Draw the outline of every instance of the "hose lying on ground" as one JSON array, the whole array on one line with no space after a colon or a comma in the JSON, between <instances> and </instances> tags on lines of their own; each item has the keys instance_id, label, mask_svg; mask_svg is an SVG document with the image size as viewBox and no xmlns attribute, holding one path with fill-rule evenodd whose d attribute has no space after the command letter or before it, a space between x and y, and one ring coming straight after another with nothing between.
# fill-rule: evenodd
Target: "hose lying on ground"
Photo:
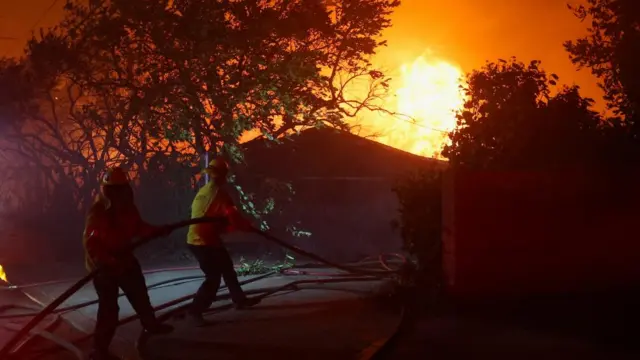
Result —
<instances>
[{"instance_id":1,"label":"hose lying on ground","mask_svg":"<svg viewBox=\"0 0 640 360\"><path fill-rule=\"evenodd\" d=\"M148 290L154 289L161 288L165 286L173 286L175 282L183 283L186 282L199 280L205 277L201 275L196 276L188 276L170 279L161 281L148 286L147 287ZM78 310L82 308L97 304L98 300L96 299L60 308L52 311L51 314L58 314ZM39 309L32 308L33 312L27 313L23 313L4 315L0 315L0 319L6 319L30 317L36 316L40 311L36 311ZM123 292L119 293L119 297L125 296ZM0 311L4 310L0 306Z\"/></svg>"},{"instance_id":2,"label":"hose lying on ground","mask_svg":"<svg viewBox=\"0 0 640 360\"><path fill-rule=\"evenodd\" d=\"M363 263L367 263L367 261L371 261L371 264L380 264L385 270L392 271L397 271L390 267L384 257L393 257L398 259L404 264L407 260L404 255L396 253L386 253L376 256L370 256L354 263L342 264L342 266L346 266L350 268L363 266ZM68 279L46 281L40 282L16 285L12 284L0 286L0 291L8 291L21 290L30 288L41 287L70 283L77 281L77 278L66 278ZM143 270L145 275L163 272L178 271L199 270L200 266L185 266L181 267L173 267ZM283 274L300 275L311 275L311 272L291 269L283 269ZM318 263L309 263L307 264L294 266L293 268L310 268L317 267Z\"/></svg>"},{"instance_id":3,"label":"hose lying on ground","mask_svg":"<svg viewBox=\"0 0 640 360\"><path fill-rule=\"evenodd\" d=\"M52 333L53 329L61 320L58 314L51 322L44 326L42 330L38 329L31 329L30 331L31 337L27 337L24 341L20 342L14 349L14 353L18 353L22 349L37 336L44 338L69 351L75 355L77 359L83 360L84 356L82 351L72 343L55 335ZM21 327L16 324L7 324L3 326L10 330L20 331Z\"/></svg>"},{"instance_id":4,"label":"hose lying on ground","mask_svg":"<svg viewBox=\"0 0 640 360\"><path fill-rule=\"evenodd\" d=\"M246 290L244 294L251 295L257 295L256 297L261 299L279 292L287 290L299 290L298 286L305 284L316 284L337 283L363 281L376 281L380 279L372 276L369 277L358 276L354 277L331 278L319 279L297 280L280 286L275 286ZM164 321L178 313L182 312L191 304L184 304L159 316L158 319ZM195 295L189 295L174 300L168 303L159 306L157 310L183 303L193 298ZM137 352L145 359L143 347L147 338L143 331L136 343ZM230 303L220 306L214 307L208 310L207 313L215 312L232 309L234 304ZM137 319L138 315L133 315L128 318L124 319L121 324ZM229 299L231 294L222 294L217 299Z\"/></svg>"},{"instance_id":5,"label":"hose lying on ground","mask_svg":"<svg viewBox=\"0 0 640 360\"><path fill-rule=\"evenodd\" d=\"M95 270L77 282L36 315L19 331L10 339L0 351L0 360L11 354L18 342L34 328L41 321L67 299L94 278L97 273L103 269L99 269ZM322 258L285 242L262 231L256 231L261 235L268 240L273 242L300 255L313 259L319 262L341 270L357 274L379 277L385 277L397 273L397 271L390 270L382 271L375 271L367 270L335 263ZM224 221L224 218L198 218L179 222L169 227L174 230L181 227L204 222L213 222ZM153 240L156 236L151 236L142 239L131 246L127 251L131 251L141 245ZM176 304L194 297L192 295L175 300L180 300ZM346 281L344 278L339 280Z\"/></svg>"},{"instance_id":6,"label":"hose lying on ground","mask_svg":"<svg viewBox=\"0 0 640 360\"><path fill-rule=\"evenodd\" d=\"M371 276L367 277L360 276L354 277L343 277L335 278L331 277L321 279L301 280L297 280L280 286L268 287L246 290L246 295L257 295L262 298L273 294L280 291L284 291L290 289L297 289L298 285L317 283L334 283L360 281L374 281L379 279ZM176 314L183 311L188 304L183 304L192 299L194 295L187 295L153 307L155 312L159 312L177 305L182 305L158 316L159 320L163 321ZM277 270L242 281L239 285L244 285L264 279L279 273ZM138 316L134 314L119 321L119 325L123 325L136 320ZM38 350L30 355L37 355L60 350L60 347ZM209 312L225 310L231 308L233 304L229 304L213 308L208 311ZM85 341L91 338L94 334L89 334L74 341L74 343ZM162 283L179 282L185 282L184 278L173 278ZM226 299L230 298L230 294L220 294L217 299ZM220 289L226 289L225 284ZM16 351L14 355L18 355Z\"/></svg>"},{"instance_id":7,"label":"hose lying on ground","mask_svg":"<svg viewBox=\"0 0 640 360\"><path fill-rule=\"evenodd\" d=\"M351 277L354 275L347 273L335 274L324 272L312 272L304 269L311 267L316 264L306 264L308 265L295 266L280 270L279 274L286 275L321 276L326 277ZM147 286L147 290L162 288L166 286L173 286L193 281L204 279L204 275L197 275L193 276L187 276L165 280ZM97 299L63 307L50 312L53 314L59 314L78 310L98 303ZM28 308L33 312L4 315L0 315L0 320L7 319L30 317L38 315L40 309L36 308ZM199 267L179 267L175 268L169 268L149 270L144 272L145 274L161 272L180 271L195 269L199 269ZM380 264L385 268L389 269L388 263L380 260L375 262ZM352 267L365 262L368 258L353 264L347 265ZM394 256L404 260L403 256L399 254L384 254ZM27 287L34 287L39 284L28 284ZM119 297L126 295L120 291ZM0 313L6 309L0 307ZM17 289L23 287L12 285ZM47 282L46 285L52 284L54 282ZM380 255L381 259L384 255Z\"/></svg>"},{"instance_id":8,"label":"hose lying on ground","mask_svg":"<svg viewBox=\"0 0 640 360\"><path fill-rule=\"evenodd\" d=\"M302 275L323 276L329 279L300 280L291 282L280 287L271 287L249 290L248 289L247 294L261 294L261 297L265 297L279 291L283 291L291 288L295 288L297 285L309 283L330 283L350 281L369 281L378 279L374 277L345 277L346 274L331 274L323 272L310 273L306 272ZM185 276L166 280L146 286L150 290L160 288L167 286L173 286L192 281L201 280L204 276ZM45 331L37 334L52 341L77 355L78 349L70 343L57 337L49 332ZM58 314L77 310L97 303L97 300L93 300L58 309L52 312L52 314ZM241 285L245 285L279 273L282 274L298 274L287 269L279 272L273 271L241 282ZM170 307L190 300L193 296L190 295L179 298L157 306L154 310L161 311ZM38 315L37 308L19 306L34 311L30 313L13 314L0 316L0 319L7 319L28 317ZM30 337L15 348L14 355L29 342L33 338ZM125 324L134 320L138 317L135 315L122 319L121 324ZM185 306L181 306L167 314L163 315L164 318L180 310ZM3 311L17 306L6 306L0 307L0 311ZM19 330L19 326L14 325L7 327L11 330ZM76 341L82 341L87 339L93 335L90 334ZM161 269L153 272L166 271L170 271L167 269ZM229 295L221 295L220 298L227 298ZM172 268L169 270L183 270L179 268ZM218 311L227 307L213 309ZM44 329L49 329L51 325L47 325Z\"/></svg>"},{"instance_id":9,"label":"hose lying on ground","mask_svg":"<svg viewBox=\"0 0 640 360\"><path fill-rule=\"evenodd\" d=\"M0 359L6 358L13 350L20 340L25 336L40 322L66 300L94 278L103 268L98 268L87 275L78 281L42 310L39 314L35 316L19 331L10 339L0 351ZM179 222L168 227L172 230L198 223L227 221L221 217L216 218L204 217ZM151 236L144 237L130 246L126 251L131 252L136 248L156 238L156 234Z\"/></svg>"},{"instance_id":10,"label":"hose lying on ground","mask_svg":"<svg viewBox=\"0 0 640 360\"><path fill-rule=\"evenodd\" d=\"M153 310L157 312L171 307L175 305L188 300L194 296L192 295L190 296L183 297L155 306ZM278 272L270 272L265 274L254 277L240 282L239 285L244 285L264 279L277 273ZM118 326L126 324L135 320L139 317L135 314L128 317L119 320ZM35 354L47 354L51 352L59 350L59 346L54 348L48 348L36 351ZM73 341L75 343L79 343L87 340L91 338L94 334L88 334ZM225 298L230 295L224 294L218 298ZM226 289L226 285L222 285L220 290ZM10 355L18 355L17 351L15 351ZM167 281L174 281L177 279L171 279Z\"/></svg>"},{"instance_id":11,"label":"hose lying on ground","mask_svg":"<svg viewBox=\"0 0 640 360\"><path fill-rule=\"evenodd\" d=\"M245 290L245 294L250 295L255 295L261 299L279 292L297 288L299 285L310 284L341 283L345 282L366 281L375 281L379 278L358 276L347 278L330 278L318 279L296 280L280 286L274 286ZM159 312L177 306L158 316L159 321L165 321L175 315L184 311L185 307L190 306L187 302L195 296L192 294L183 296L154 307L154 311ZM256 282L277 274L279 273L275 271L242 281L240 285L245 285ZM217 312L230 309L234 306L232 303L210 308L207 313ZM127 324L138 319L138 314L133 314L118 321L119 326ZM88 334L74 341L76 343L89 340L94 334ZM217 296L217 300L229 300L231 295L227 293ZM48 348L50 349L38 350L33 355L59 350L55 348ZM144 344L144 340L136 344L138 347ZM227 288L223 284L222 289Z\"/></svg>"},{"instance_id":12,"label":"hose lying on ground","mask_svg":"<svg viewBox=\"0 0 640 360\"><path fill-rule=\"evenodd\" d=\"M81 360L83 359L82 351L70 342L55 335L52 332L61 321L60 315L56 315L53 319L39 329L32 329L29 334L32 335L27 337L15 346L15 352L17 352L24 348L37 336L44 338L54 343L59 346L68 350ZM22 328L20 325L13 323L9 323L1 325L6 329L13 331L18 331ZM24 306L8 305L10 306L1 306L0 311L16 308L22 308L30 310L38 310L35 308Z\"/></svg>"},{"instance_id":13,"label":"hose lying on ground","mask_svg":"<svg viewBox=\"0 0 640 360\"><path fill-rule=\"evenodd\" d=\"M67 350L76 356L80 360L84 360L84 355L82 351L72 343L55 335L49 331L30 330L30 332L35 335L39 336L52 342ZM19 348L15 350L16 352L20 350ZM20 330L17 327L16 330Z\"/></svg>"},{"instance_id":14,"label":"hose lying on ground","mask_svg":"<svg viewBox=\"0 0 640 360\"><path fill-rule=\"evenodd\" d=\"M46 281L19 285L12 284L5 286L0 286L0 291L15 290L21 290L29 288L40 287L63 284L77 281L77 278L70 278L66 279ZM142 272L145 274L149 274L168 271L175 271L196 270L200 268L197 266L192 266L188 267L180 267L159 269L145 270Z\"/></svg>"},{"instance_id":15,"label":"hose lying on ground","mask_svg":"<svg viewBox=\"0 0 640 360\"><path fill-rule=\"evenodd\" d=\"M301 249L277 238L263 231L255 231L266 239L277 244L286 249L319 262L344 271L356 274L379 276L387 276L398 273L396 270L374 271L361 269L356 267L339 264L325 259L319 256Z\"/></svg>"}]
</instances>

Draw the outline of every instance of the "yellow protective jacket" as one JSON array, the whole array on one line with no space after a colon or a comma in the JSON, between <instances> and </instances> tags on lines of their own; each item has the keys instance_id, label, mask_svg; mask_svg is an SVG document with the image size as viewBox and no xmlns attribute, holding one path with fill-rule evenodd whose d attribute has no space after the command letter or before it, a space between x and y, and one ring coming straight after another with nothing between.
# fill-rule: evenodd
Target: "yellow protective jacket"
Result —
<instances>
[{"instance_id":1,"label":"yellow protective jacket","mask_svg":"<svg viewBox=\"0 0 640 360\"><path fill-rule=\"evenodd\" d=\"M88 271L92 271L100 264L106 264L112 262L118 254L131 245L134 238L148 235L155 230L154 226L150 225L143 221L135 204L125 210L117 212L111 211L108 206L108 201L99 196L90 209L86 217L85 226L83 234L83 244L85 252L85 265Z\"/></svg>"},{"instance_id":2,"label":"yellow protective jacket","mask_svg":"<svg viewBox=\"0 0 640 360\"><path fill-rule=\"evenodd\" d=\"M250 223L242 217L235 206L231 197L227 191L213 182L209 182L199 190L192 203L191 210L191 218L208 217L217 217L221 216L227 218L228 225L224 226L219 224L211 223L203 223L191 225L188 232L187 239L188 245L203 246L222 246L221 235L231 231L250 231L252 228Z\"/></svg>"}]
</instances>

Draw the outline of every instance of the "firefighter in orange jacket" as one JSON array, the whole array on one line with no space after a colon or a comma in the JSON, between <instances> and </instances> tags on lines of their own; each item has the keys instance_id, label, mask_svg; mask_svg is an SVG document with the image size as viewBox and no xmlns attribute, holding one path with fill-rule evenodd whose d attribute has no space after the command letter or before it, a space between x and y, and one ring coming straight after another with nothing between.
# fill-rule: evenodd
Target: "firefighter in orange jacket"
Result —
<instances>
[{"instance_id":1,"label":"firefighter in orange jacket","mask_svg":"<svg viewBox=\"0 0 640 360\"><path fill-rule=\"evenodd\" d=\"M134 255L125 250L131 245L133 238L148 235L168 235L168 228L149 225L142 220L133 199L133 192L126 173L120 168L111 168L107 172L102 180L100 195L87 215L83 239L85 251L85 265L90 272L98 267L104 268L93 280L98 297L98 311L95 332L92 359L118 359L110 354L108 348L117 328L119 317L118 296L121 288L139 317L144 328L150 334L160 334L172 332L173 327L159 322L156 318L148 296L145 280L140 265Z\"/></svg>"},{"instance_id":2,"label":"firefighter in orange jacket","mask_svg":"<svg viewBox=\"0 0 640 360\"><path fill-rule=\"evenodd\" d=\"M228 224L224 225L209 223L190 225L187 241L189 249L193 253L205 275L205 280L197 291L189 311L189 316L194 325L198 326L206 324L203 314L215 300L221 283L221 278L223 278L237 309L253 306L260 301L256 298L247 298L239 284L232 260L221 239L222 234L232 231L243 231L252 232L253 228L249 222L241 216L229 194L225 188L228 171L228 164L223 160L219 158L212 160L203 172L209 175L213 179L201 188L197 194L192 204L192 218L197 218L205 216L216 217L221 216L226 217Z\"/></svg>"}]
</instances>

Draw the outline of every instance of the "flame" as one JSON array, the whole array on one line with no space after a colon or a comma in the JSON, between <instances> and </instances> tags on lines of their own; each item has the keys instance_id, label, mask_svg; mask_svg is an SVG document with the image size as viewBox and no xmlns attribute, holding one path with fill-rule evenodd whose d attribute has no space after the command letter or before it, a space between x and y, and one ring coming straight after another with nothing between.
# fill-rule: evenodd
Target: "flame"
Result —
<instances>
[{"instance_id":1,"label":"flame","mask_svg":"<svg viewBox=\"0 0 640 360\"><path fill-rule=\"evenodd\" d=\"M403 119L388 115L371 115L364 119L364 123L369 123L368 129L373 134L382 134L373 140L419 155L436 157L441 158L440 153L444 145L448 143L448 132L454 129L456 124L455 111L462 108L464 101L464 97L460 89L463 73L460 68L446 61L419 57L412 63L400 66L400 83L391 83L394 96L386 106L407 117Z\"/></svg>"},{"instance_id":2,"label":"flame","mask_svg":"<svg viewBox=\"0 0 640 360\"><path fill-rule=\"evenodd\" d=\"M8 281L6 273L3 268L1 264L0 267L0 280L4 281L4 282L8 283Z\"/></svg>"},{"instance_id":3,"label":"flame","mask_svg":"<svg viewBox=\"0 0 640 360\"><path fill-rule=\"evenodd\" d=\"M463 71L456 65L430 55L417 57L413 62L402 64L399 68L399 79L390 83L391 95L383 104L386 109L402 115L398 116L380 112L368 112L352 122L357 134L379 142L414 154L442 159L441 153L443 146L449 142L448 133L456 127L455 111L463 107L465 98L461 90ZM363 99L369 90L368 83L354 82L344 90L350 98ZM260 134L257 130L247 132L240 138L241 143L252 139Z\"/></svg>"}]
</instances>

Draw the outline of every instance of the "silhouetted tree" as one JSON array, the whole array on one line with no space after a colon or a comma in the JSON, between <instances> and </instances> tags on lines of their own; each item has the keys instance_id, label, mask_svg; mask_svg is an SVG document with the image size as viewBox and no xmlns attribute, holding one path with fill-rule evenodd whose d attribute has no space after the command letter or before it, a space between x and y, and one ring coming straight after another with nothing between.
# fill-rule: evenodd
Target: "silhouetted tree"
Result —
<instances>
[{"instance_id":1,"label":"silhouetted tree","mask_svg":"<svg viewBox=\"0 0 640 360\"><path fill-rule=\"evenodd\" d=\"M191 178L200 167L201 154L223 152L238 162L242 161L241 138L249 132L277 141L307 127L324 126L348 128L344 118L357 116L362 109L382 111L380 98L385 94L388 79L369 62L369 58L384 42L379 40L380 32L390 25L389 15L400 2L392 0L294 1L211 1L207 0L141 1L115 0L96 1L89 7L82 1L71 0L66 4L64 20L56 27L32 39L28 46L21 75L38 83L38 96L20 96L10 102L22 104L34 102L38 105L18 113L9 139L14 147L38 164L46 178L57 167L55 174L72 183L80 211L92 197L96 176L108 165L122 164L140 176L136 181L148 180L169 185L158 178L163 173L170 179L176 179L176 172L166 173L170 168ZM246 210L259 218L264 209L239 188ZM60 188L59 181L48 180L45 188L54 191ZM354 87L361 88L364 80L366 91L349 97ZM190 182L182 179L178 187ZM273 207L268 198L264 206Z\"/></svg>"},{"instance_id":2,"label":"silhouetted tree","mask_svg":"<svg viewBox=\"0 0 640 360\"><path fill-rule=\"evenodd\" d=\"M398 181L393 190L399 200L398 213L398 218L392 222L392 226L400 230L404 250L416 257L418 268L414 280L421 289L420 295L428 295L429 299L423 299L425 306L442 288L442 256L443 252L442 243L443 232L442 201L442 172L444 168L443 164L434 163L409 174ZM433 305L430 301L427 305Z\"/></svg>"},{"instance_id":3,"label":"silhouetted tree","mask_svg":"<svg viewBox=\"0 0 640 360\"><path fill-rule=\"evenodd\" d=\"M574 6L569 6L580 20L589 22L588 35L574 41L568 41L563 45L570 54L572 62L580 67L588 67L594 75L600 79L600 86L604 91L608 107L624 120L628 125L632 125L633 137L640 141L640 118L640 69L638 58L640 51L640 3L636 0L588 0L586 5Z\"/></svg>"},{"instance_id":4,"label":"silhouetted tree","mask_svg":"<svg viewBox=\"0 0 640 360\"><path fill-rule=\"evenodd\" d=\"M457 128L450 134L451 144L445 147L443 153L454 166L459 165L474 168L516 169L533 168L553 168L591 161L598 151L600 141L598 129L601 123L600 115L589 109L593 101L580 96L577 86L555 88L558 77L553 74L549 75L541 69L539 61L533 61L528 65L514 59L488 63L482 68L468 74L465 91L467 98L463 110L457 114Z\"/></svg>"},{"instance_id":5,"label":"silhouetted tree","mask_svg":"<svg viewBox=\"0 0 640 360\"><path fill-rule=\"evenodd\" d=\"M90 9L75 1L69 2L67 17L56 33L32 44L31 53L47 59L39 62L46 64L57 61L56 68L63 69L77 82L96 91L119 96L118 101L128 109L127 120L134 116L142 119L151 136L166 138L174 145L186 146L197 154L220 149L223 144L231 149L237 147L237 140L245 131L256 130L268 137L276 137L300 128L322 124L344 127L343 116L356 116L362 108L375 106L372 102L386 86L386 78L366 60L382 43L375 39L389 24L388 16L398 1L339 1L328 7L321 1L210 1L198 0L165 2L151 1L132 2L112 0ZM345 92L350 83L365 76L373 81L373 91L359 100L348 98ZM58 54L54 60L50 55L54 51Z\"/></svg>"},{"instance_id":6,"label":"silhouetted tree","mask_svg":"<svg viewBox=\"0 0 640 360\"><path fill-rule=\"evenodd\" d=\"M16 75L0 79L2 87L22 88L26 91L13 93L13 97L3 97L6 104L0 147L5 170L1 178L6 186L13 188L13 194L21 194L20 202L32 216L41 218L40 225L45 226L44 219L50 219L60 225L60 217L73 224L92 201L98 186L98 178L104 167L120 163L123 155L102 145L114 142L121 132L128 130L95 123L93 109L85 104L98 99L94 96L90 98L80 86L56 77L42 77L30 67L31 63L25 62L10 65ZM48 212L56 214L56 219L42 215Z\"/></svg>"}]
</instances>

